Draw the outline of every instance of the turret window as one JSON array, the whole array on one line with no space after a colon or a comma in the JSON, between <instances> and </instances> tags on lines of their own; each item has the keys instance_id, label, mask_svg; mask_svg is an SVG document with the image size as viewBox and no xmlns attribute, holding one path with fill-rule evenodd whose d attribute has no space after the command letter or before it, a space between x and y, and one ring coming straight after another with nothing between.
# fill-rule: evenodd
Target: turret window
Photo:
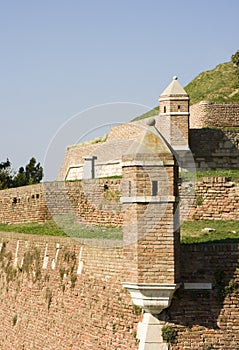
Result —
<instances>
[{"instance_id":1,"label":"turret window","mask_svg":"<svg viewBox=\"0 0 239 350\"><path fill-rule=\"evenodd\" d=\"M158 181L154 181L153 179L152 184L152 196L157 196L158 192Z\"/></svg>"},{"instance_id":2,"label":"turret window","mask_svg":"<svg viewBox=\"0 0 239 350\"><path fill-rule=\"evenodd\" d=\"M164 106L164 113L166 113L166 106Z\"/></svg>"},{"instance_id":3,"label":"turret window","mask_svg":"<svg viewBox=\"0 0 239 350\"><path fill-rule=\"evenodd\" d=\"M178 112L180 112L180 105L178 105Z\"/></svg>"}]
</instances>

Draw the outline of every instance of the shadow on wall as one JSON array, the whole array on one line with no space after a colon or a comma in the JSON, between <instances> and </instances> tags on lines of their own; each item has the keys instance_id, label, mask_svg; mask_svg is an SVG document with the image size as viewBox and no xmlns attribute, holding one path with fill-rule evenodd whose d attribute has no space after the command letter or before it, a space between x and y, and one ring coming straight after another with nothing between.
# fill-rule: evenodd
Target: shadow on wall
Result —
<instances>
[{"instance_id":1,"label":"shadow on wall","mask_svg":"<svg viewBox=\"0 0 239 350\"><path fill-rule=\"evenodd\" d=\"M182 285L175 295L171 307L164 311L159 318L174 324L178 331L177 345L186 335L190 344L194 341L195 334L186 331L197 326L199 328L197 341L205 339L211 340L211 342L217 341L224 342L224 349L236 349L228 345L232 339L239 343L238 325L239 311L238 305L239 281L239 244L214 243L216 244L203 244L181 245L181 277ZM206 284L211 284L212 288L204 289L186 289L189 285L198 284L199 282L202 286ZM196 344L192 348L200 348Z\"/></svg>"},{"instance_id":2,"label":"shadow on wall","mask_svg":"<svg viewBox=\"0 0 239 350\"><path fill-rule=\"evenodd\" d=\"M190 148L195 158L196 167L201 170L216 169L239 169L239 130L230 130L214 129L207 128L203 129L189 129Z\"/></svg>"}]
</instances>

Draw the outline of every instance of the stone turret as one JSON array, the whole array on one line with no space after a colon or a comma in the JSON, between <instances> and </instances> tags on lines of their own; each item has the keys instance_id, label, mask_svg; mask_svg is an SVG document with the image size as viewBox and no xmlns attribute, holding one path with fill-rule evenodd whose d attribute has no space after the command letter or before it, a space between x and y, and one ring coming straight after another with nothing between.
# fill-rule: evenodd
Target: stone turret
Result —
<instances>
[{"instance_id":1,"label":"stone turret","mask_svg":"<svg viewBox=\"0 0 239 350\"><path fill-rule=\"evenodd\" d=\"M126 155L123 158L123 184L121 201L124 207L124 248L128 274L127 281L132 288L153 288L153 291L159 293L161 287L164 295L166 290L170 291L168 298L171 298L171 292L173 293L180 278L179 271L179 221L177 181L178 168L173 154L170 148L165 142L154 126L155 121L149 120L148 125L144 131L140 139L133 144ZM143 300L140 306L149 312L158 313L165 307L165 294L163 300L163 305L156 303L158 305L145 305Z\"/></svg>"},{"instance_id":2,"label":"stone turret","mask_svg":"<svg viewBox=\"0 0 239 350\"><path fill-rule=\"evenodd\" d=\"M164 350L168 347L163 341L161 333L162 326L160 322L154 315L159 314L164 309L169 307L171 300L180 280L179 261L180 248L179 215L178 205L179 201L177 184L178 180L178 167L171 148L165 141L155 127L155 119L149 119L148 123L139 140L135 141L123 158L123 164L122 195L121 200L123 204L124 220L123 224L124 240L124 251L126 278L123 286L130 292L133 303L144 310L144 317L138 328L139 350L160 349Z\"/></svg>"},{"instance_id":3,"label":"stone turret","mask_svg":"<svg viewBox=\"0 0 239 350\"><path fill-rule=\"evenodd\" d=\"M157 126L162 134L173 148L175 151L180 150L184 150L188 148L188 141L189 119L189 96L180 84L176 76L174 76L172 82L168 86L162 93L159 98L160 107L159 120Z\"/></svg>"}]
</instances>

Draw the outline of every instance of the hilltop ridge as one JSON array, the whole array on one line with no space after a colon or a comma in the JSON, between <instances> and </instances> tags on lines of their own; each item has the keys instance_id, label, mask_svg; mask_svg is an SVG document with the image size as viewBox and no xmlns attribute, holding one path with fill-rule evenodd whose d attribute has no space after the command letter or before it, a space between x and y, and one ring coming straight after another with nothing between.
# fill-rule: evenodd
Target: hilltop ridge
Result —
<instances>
[{"instance_id":1,"label":"hilltop ridge","mask_svg":"<svg viewBox=\"0 0 239 350\"><path fill-rule=\"evenodd\" d=\"M188 94L190 98L190 105L196 104L201 101L218 102L239 102L239 78L236 72L236 68L234 66L232 62L226 62L216 66L216 67L211 70L206 71L201 73L192 80L184 89ZM134 121L146 118L158 114L159 106L156 107L144 114L132 120Z\"/></svg>"}]
</instances>

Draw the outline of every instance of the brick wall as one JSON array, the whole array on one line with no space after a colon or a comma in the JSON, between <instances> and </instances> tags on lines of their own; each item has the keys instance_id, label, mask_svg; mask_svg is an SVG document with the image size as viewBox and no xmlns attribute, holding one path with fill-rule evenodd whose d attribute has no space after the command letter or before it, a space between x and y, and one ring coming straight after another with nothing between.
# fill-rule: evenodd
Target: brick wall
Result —
<instances>
[{"instance_id":1,"label":"brick wall","mask_svg":"<svg viewBox=\"0 0 239 350\"><path fill-rule=\"evenodd\" d=\"M44 222L50 219L52 215L59 216L73 216L76 214L77 220L92 224L117 226L122 224L121 204L119 203L120 179L96 179L94 180L88 180L73 182L60 182L46 183L21 187L0 191L0 223L7 223L38 222Z\"/></svg>"},{"instance_id":2,"label":"brick wall","mask_svg":"<svg viewBox=\"0 0 239 350\"><path fill-rule=\"evenodd\" d=\"M59 182L34 185L5 190L0 191L0 223L45 222L51 218L51 214L56 215L77 215L77 219L87 223L109 226L121 226L123 218L122 206L119 200L121 188L121 179L97 179L93 180L88 180L72 182ZM196 196L193 202L190 183L184 188L184 198L182 202L185 203L185 207L181 206L180 211L184 219L188 211L187 203L193 203L192 208L188 215L188 219L209 219L238 220L239 200L239 188L238 184L233 183L225 178L205 178L196 184L195 192ZM86 184L82 189L82 183ZM50 207L50 213L47 207Z\"/></svg>"},{"instance_id":3,"label":"brick wall","mask_svg":"<svg viewBox=\"0 0 239 350\"><path fill-rule=\"evenodd\" d=\"M196 183L195 191L196 195L192 208L189 214L188 219L196 220L209 219L232 220L239 220L238 214L239 212L239 188L238 184L233 183L224 177L213 177L211 178L205 178L201 181ZM185 190L185 196L188 196L188 201L191 200L192 193L191 193L189 188L188 194ZM180 209L183 211L183 208Z\"/></svg>"},{"instance_id":4,"label":"brick wall","mask_svg":"<svg viewBox=\"0 0 239 350\"><path fill-rule=\"evenodd\" d=\"M177 336L171 348L173 350L189 349L196 350L220 349L231 350L239 349L239 307L238 303L239 289L239 271L238 267L239 251L239 244L200 244L198 245L183 245L181 248L181 277L182 283L212 283L212 290L187 290L183 289L183 284L174 299L171 306L164 315L164 319L172 325L176 331Z\"/></svg>"},{"instance_id":5,"label":"brick wall","mask_svg":"<svg viewBox=\"0 0 239 350\"><path fill-rule=\"evenodd\" d=\"M0 331L0 348L4 350L21 349L49 350L54 349L87 350L91 349L106 350L136 350L138 346L135 337L138 322L142 320L142 315L132 304L129 294L122 288L121 283L127 277L122 247L108 249L86 245L68 238L52 237L41 237L21 234L0 233L1 250L0 285L1 286L0 313L1 326ZM192 349L220 349L233 350L238 349L239 335L239 317L238 294L239 272L238 268L239 254L239 244L199 244L181 246L181 287L174 297L171 307L160 316L176 330L176 337L172 345L171 350ZM212 283L212 290L184 290L184 283L200 283ZM231 280L234 280L233 288L226 288Z\"/></svg>"},{"instance_id":6,"label":"brick wall","mask_svg":"<svg viewBox=\"0 0 239 350\"><path fill-rule=\"evenodd\" d=\"M87 246L70 239L37 237L25 235L7 234L2 233L0 237L2 245L0 257L1 265L0 285L1 289L0 308L0 348L5 350L20 349L49 350L54 349L65 350L114 349L137 350L137 343L135 338L137 323L141 317L139 312L133 306L129 295L121 285L125 272L122 252L120 248L111 249Z\"/></svg>"},{"instance_id":7,"label":"brick wall","mask_svg":"<svg viewBox=\"0 0 239 350\"><path fill-rule=\"evenodd\" d=\"M232 130L214 129L189 129L190 148L195 159L196 168L200 170L217 169L239 169L239 129Z\"/></svg>"},{"instance_id":8,"label":"brick wall","mask_svg":"<svg viewBox=\"0 0 239 350\"><path fill-rule=\"evenodd\" d=\"M0 223L11 223L34 222L44 222L50 218L50 215L48 211L45 203L45 199L43 195L43 189L42 184L36 184L38 185L33 185L3 190L0 191Z\"/></svg>"},{"instance_id":9,"label":"brick wall","mask_svg":"<svg viewBox=\"0 0 239 350\"><path fill-rule=\"evenodd\" d=\"M190 123L189 127L192 128L216 127L220 128L227 127L239 127L239 103L225 103L209 102L203 101L190 107Z\"/></svg>"}]
</instances>

